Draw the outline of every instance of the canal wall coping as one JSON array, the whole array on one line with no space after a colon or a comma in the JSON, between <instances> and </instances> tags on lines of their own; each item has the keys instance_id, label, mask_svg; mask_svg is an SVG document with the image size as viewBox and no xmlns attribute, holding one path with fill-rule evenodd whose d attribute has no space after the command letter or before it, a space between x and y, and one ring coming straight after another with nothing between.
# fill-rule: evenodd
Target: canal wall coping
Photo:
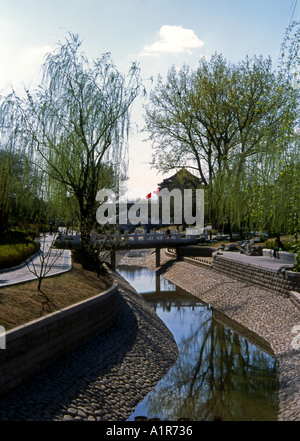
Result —
<instances>
[{"instance_id":1,"label":"canal wall coping","mask_svg":"<svg viewBox=\"0 0 300 441\"><path fill-rule=\"evenodd\" d=\"M116 322L118 313L117 302L118 285L114 283L112 287L98 295L25 324L7 331L5 335L5 349L0 349L0 397L18 386L26 380L50 366L64 354L74 350L94 336L105 331Z\"/></svg>"}]
</instances>

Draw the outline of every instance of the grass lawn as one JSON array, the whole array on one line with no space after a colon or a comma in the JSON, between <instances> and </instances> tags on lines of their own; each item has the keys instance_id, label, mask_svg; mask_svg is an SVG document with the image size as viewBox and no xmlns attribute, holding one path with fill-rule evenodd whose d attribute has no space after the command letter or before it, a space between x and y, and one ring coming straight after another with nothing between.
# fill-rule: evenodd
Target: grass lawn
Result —
<instances>
[{"instance_id":1,"label":"grass lawn","mask_svg":"<svg viewBox=\"0 0 300 441\"><path fill-rule=\"evenodd\" d=\"M80 264L73 263L73 267L69 272L56 276L45 278L42 282L42 293L37 290L38 280L0 288L0 325L4 326L6 331L10 329L45 315L76 303L94 296L108 289L112 284L112 277L105 273L101 278L97 277L96 273L83 270Z\"/></svg>"}]
</instances>

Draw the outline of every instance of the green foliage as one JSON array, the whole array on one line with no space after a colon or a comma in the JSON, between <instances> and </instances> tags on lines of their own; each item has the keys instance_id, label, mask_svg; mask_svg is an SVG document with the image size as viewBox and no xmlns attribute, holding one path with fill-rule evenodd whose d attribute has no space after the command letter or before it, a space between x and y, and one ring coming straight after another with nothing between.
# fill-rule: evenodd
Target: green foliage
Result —
<instances>
[{"instance_id":1,"label":"green foliage","mask_svg":"<svg viewBox=\"0 0 300 441\"><path fill-rule=\"evenodd\" d=\"M292 252L296 254L296 264L294 270L295 271L300 272L300 242L297 242L292 248Z\"/></svg>"},{"instance_id":2,"label":"green foliage","mask_svg":"<svg viewBox=\"0 0 300 441\"><path fill-rule=\"evenodd\" d=\"M179 71L173 67L169 70L165 83L160 77L156 87L150 96L150 104L146 109L146 127L154 146L153 165L164 172L184 166L195 168L207 189L205 195L210 217L213 223L217 222L265 229L266 225L273 224L277 226L286 222L288 209L278 202L287 199L277 186L274 193L272 190L283 169L282 162L286 160L287 145L291 145L295 138L294 129L298 106L295 93L287 80L273 70L270 58L265 59L261 57L247 58L238 64L231 64L219 54L214 54L210 60L201 59L198 67L194 72L187 66L183 66ZM286 189L291 187L287 182Z\"/></svg>"},{"instance_id":3,"label":"green foliage","mask_svg":"<svg viewBox=\"0 0 300 441\"><path fill-rule=\"evenodd\" d=\"M2 238L0 242L0 269L4 269L13 267L18 265L24 262L24 260L30 257L39 250L40 244L28 238L24 232L15 232L15 234L6 238Z\"/></svg>"},{"instance_id":4,"label":"green foliage","mask_svg":"<svg viewBox=\"0 0 300 441\"><path fill-rule=\"evenodd\" d=\"M139 67L133 62L127 75L121 74L113 63L109 52L90 63L85 55L80 52L81 42L77 35L71 35L63 44L59 44L54 52L48 55L42 67L43 80L40 86L34 91L25 90L23 96L18 96L15 91L2 99L0 110L0 121L1 137L10 151L26 154L40 172L43 179L40 189L42 199L47 201L47 209L54 215L58 214L68 221L77 219L80 223L80 227L87 226L86 219L95 215L97 191L106 186L117 191L120 182L125 179L127 168L127 144L130 127L130 112L132 104L142 89ZM81 233L87 237L91 230Z\"/></svg>"},{"instance_id":5,"label":"green foliage","mask_svg":"<svg viewBox=\"0 0 300 441\"><path fill-rule=\"evenodd\" d=\"M295 246L294 242L283 242L284 251L293 252L294 246ZM265 242L265 247L268 249L274 249L275 247L275 240L269 240Z\"/></svg>"},{"instance_id":6,"label":"green foliage","mask_svg":"<svg viewBox=\"0 0 300 441\"><path fill-rule=\"evenodd\" d=\"M6 222L2 222L0 226L0 231L5 231L11 225L30 219L39 220L45 211L45 206L41 198L41 176L37 169L31 164L27 155L20 152L14 151L14 147L7 145L1 146L0 151L0 213L6 218Z\"/></svg>"}]
</instances>

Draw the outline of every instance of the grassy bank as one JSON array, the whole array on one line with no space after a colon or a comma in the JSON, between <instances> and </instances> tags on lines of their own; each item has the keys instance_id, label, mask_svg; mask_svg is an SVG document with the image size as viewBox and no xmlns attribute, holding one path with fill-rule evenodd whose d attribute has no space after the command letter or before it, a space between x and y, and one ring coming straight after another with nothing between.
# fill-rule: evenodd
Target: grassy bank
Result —
<instances>
[{"instance_id":1,"label":"grassy bank","mask_svg":"<svg viewBox=\"0 0 300 441\"><path fill-rule=\"evenodd\" d=\"M37 290L38 280L0 288L0 325L4 326L6 331L10 329L45 315L94 296L108 289L112 284L112 279L108 274L98 278L94 272L87 271L82 269L81 265L73 263L72 271L56 276L43 279L42 293Z\"/></svg>"}]
</instances>

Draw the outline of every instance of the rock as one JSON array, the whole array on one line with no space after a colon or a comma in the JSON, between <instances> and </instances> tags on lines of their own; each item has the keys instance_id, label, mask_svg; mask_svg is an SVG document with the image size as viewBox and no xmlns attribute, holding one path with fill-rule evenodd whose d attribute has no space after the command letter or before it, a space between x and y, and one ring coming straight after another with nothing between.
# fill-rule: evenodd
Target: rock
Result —
<instances>
[{"instance_id":1,"label":"rock","mask_svg":"<svg viewBox=\"0 0 300 441\"><path fill-rule=\"evenodd\" d=\"M87 416L85 412L81 409L78 409L78 416L82 418L87 418Z\"/></svg>"},{"instance_id":2,"label":"rock","mask_svg":"<svg viewBox=\"0 0 300 441\"><path fill-rule=\"evenodd\" d=\"M73 417L70 415L64 415L63 420L66 421L73 421Z\"/></svg>"},{"instance_id":3,"label":"rock","mask_svg":"<svg viewBox=\"0 0 300 441\"><path fill-rule=\"evenodd\" d=\"M78 411L77 410L76 408L70 407L67 411L69 415L76 416Z\"/></svg>"}]
</instances>

